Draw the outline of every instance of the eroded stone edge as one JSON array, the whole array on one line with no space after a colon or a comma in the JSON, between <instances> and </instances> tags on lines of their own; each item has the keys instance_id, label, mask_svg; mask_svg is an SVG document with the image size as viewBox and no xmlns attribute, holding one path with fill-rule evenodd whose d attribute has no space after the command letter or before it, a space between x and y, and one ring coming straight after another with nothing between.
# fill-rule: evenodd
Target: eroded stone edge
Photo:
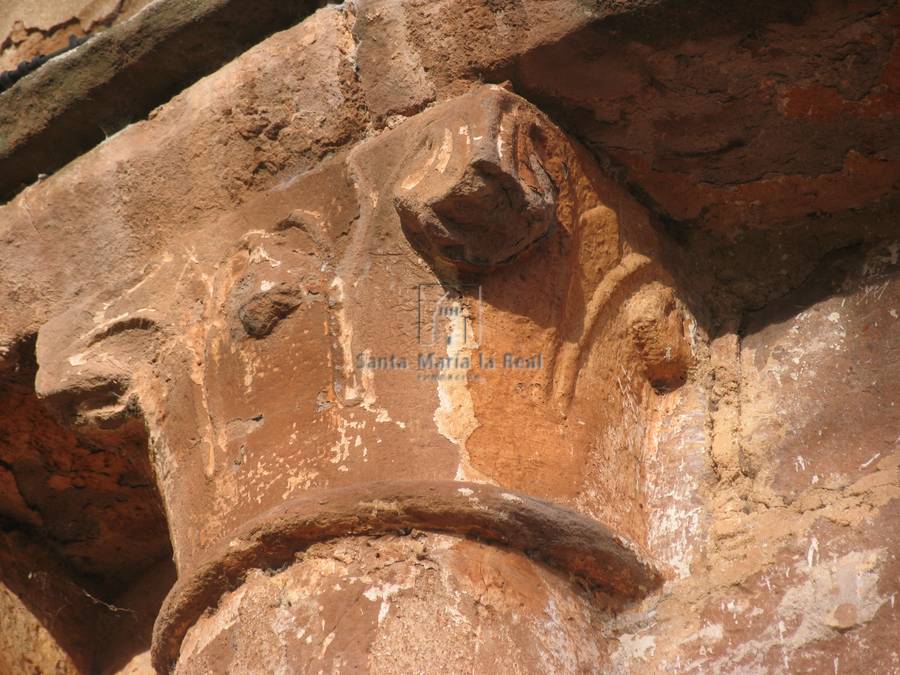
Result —
<instances>
[{"instance_id":1,"label":"eroded stone edge","mask_svg":"<svg viewBox=\"0 0 900 675\"><path fill-rule=\"evenodd\" d=\"M602 524L564 507L492 485L452 481L381 481L315 492L280 505L246 522L235 536L217 546L191 575L180 580L169 593L154 626L152 661L157 673L168 673L175 666L186 633L205 611L215 608L223 594L240 586L246 572L252 569L274 569L293 562L296 553L317 542L338 537L381 534L412 528L471 537L521 550L623 599L635 599L662 585L663 577L634 546Z\"/></svg>"}]
</instances>

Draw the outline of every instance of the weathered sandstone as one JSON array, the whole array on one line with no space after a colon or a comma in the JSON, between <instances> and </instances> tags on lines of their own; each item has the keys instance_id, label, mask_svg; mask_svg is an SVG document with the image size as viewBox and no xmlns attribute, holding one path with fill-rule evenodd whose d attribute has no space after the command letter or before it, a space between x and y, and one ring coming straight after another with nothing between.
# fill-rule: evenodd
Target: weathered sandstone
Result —
<instances>
[{"instance_id":1,"label":"weathered sandstone","mask_svg":"<svg viewBox=\"0 0 900 675\"><path fill-rule=\"evenodd\" d=\"M21 78L0 96L0 591L0 673L538 672L659 673L899 673L900 436L898 336L900 9L890 0L753 2L727 9L697 0L361 0L340 4L225 1L88 2L12 3L0 10L0 68L60 48L70 35L94 37Z\"/></svg>"}]
</instances>

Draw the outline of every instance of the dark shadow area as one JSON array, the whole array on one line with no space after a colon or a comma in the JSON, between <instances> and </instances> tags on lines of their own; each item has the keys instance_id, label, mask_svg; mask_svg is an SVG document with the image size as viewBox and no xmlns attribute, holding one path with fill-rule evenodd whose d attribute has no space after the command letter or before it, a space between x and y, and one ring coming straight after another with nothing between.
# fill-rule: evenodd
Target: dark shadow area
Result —
<instances>
[{"instance_id":1,"label":"dark shadow area","mask_svg":"<svg viewBox=\"0 0 900 675\"><path fill-rule=\"evenodd\" d=\"M858 243L826 253L800 285L758 310L749 312L740 326L740 336L745 337L756 334L771 325L786 322L801 312L829 298L848 298L854 295L867 283L874 289L880 284L896 275L900 269L896 257L891 260L889 251L883 251L884 270L866 270L866 255L887 248L891 241L870 243ZM898 246L900 240L895 239L893 243Z\"/></svg>"},{"instance_id":2,"label":"dark shadow area","mask_svg":"<svg viewBox=\"0 0 900 675\"><path fill-rule=\"evenodd\" d=\"M84 43L89 37L89 35L82 37L71 35L67 46L63 48L49 53L36 56L19 64L16 69L0 72L0 94L10 87L23 77L36 70L49 60L66 52Z\"/></svg>"},{"instance_id":3,"label":"dark shadow area","mask_svg":"<svg viewBox=\"0 0 900 675\"><path fill-rule=\"evenodd\" d=\"M757 331L767 324L782 321L829 297L843 293L841 285L843 278L837 271L864 248L900 237L896 222L900 207L900 197L893 197L864 209L853 209L833 214L809 214L805 218L768 229L751 229L733 238L700 231L693 232L687 245L672 249L674 260L672 264L686 294L685 299L698 319L711 336L737 330L744 336Z\"/></svg>"},{"instance_id":4,"label":"dark shadow area","mask_svg":"<svg viewBox=\"0 0 900 675\"><path fill-rule=\"evenodd\" d=\"M670 0L598 20L552 44L542 45L483 75L486 82L511 82L515 91L535 104L592 152L601 168L625 187L654 217L658 226L676 243L690 245L698 230L717 230L723 241L753 228L795 227L808 216L866 207L895 193L900 146L893 104L896 88L892 55L896 52L897 30L882 18L894 8L887 0L865 0L850 6L811 0L793 3L764 0L727 6L699 0ZM868 36L853 39L837 38L844 33Z\"/></svg>"},{"instance_id":5,"label":"dark shadow area","mask_svg":"<svg viewBox=\"0 0 900 675\"><path fill-rule=\"evenodd\" d=\"M10 589L85 672L107 672L109 662L127 662L134 652L147 650L154 617L175 575L166 520L149 461L146 431L140 418L132 418L113 430L87 439L58 423L35 394L35 340L33 336L14 345L0 368L0 521L4 535L0 581Z\"/></svg>"}]
</instances>

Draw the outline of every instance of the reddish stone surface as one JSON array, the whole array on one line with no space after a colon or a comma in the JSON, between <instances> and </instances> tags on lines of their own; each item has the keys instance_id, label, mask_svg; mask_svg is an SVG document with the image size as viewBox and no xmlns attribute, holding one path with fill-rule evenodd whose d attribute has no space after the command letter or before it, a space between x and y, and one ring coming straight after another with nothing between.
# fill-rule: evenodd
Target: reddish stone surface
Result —
<instances>
[{"instance_id":1,"label":"reddish stone surface","mask_svg":"<svg viewBox=\"0 0 900 675\"><path fill-rule=\"evenodd\" d=\"M0 207L0 671L84 673L379 672L819 673L898 672L898 393L897 8L893 2L755 2L724 13L699 2L414 1L332 4L260 43ZM75 7L57 25L83 20Z\"/></svg>"},{"instance_id":2,"label":"reddish stone surface","mask_svg":"<svg viewBox=\"0 0 900 675\"><path fill-rule=\"evenodd\" d=\"M641 194L645 203L680 229L699 226L729 233L748 227L771 227L819 213L859 207L895 193L900 175L900 153L896 132L898 108L898 18L896 2L875 0L848 4L826 0L804 3L754 2L732 12L705 13L704 6L685 7L667 5L593 24L559 42L528 53L505 73L527 97L541 101Z\"/></svg>"}]
</instances>

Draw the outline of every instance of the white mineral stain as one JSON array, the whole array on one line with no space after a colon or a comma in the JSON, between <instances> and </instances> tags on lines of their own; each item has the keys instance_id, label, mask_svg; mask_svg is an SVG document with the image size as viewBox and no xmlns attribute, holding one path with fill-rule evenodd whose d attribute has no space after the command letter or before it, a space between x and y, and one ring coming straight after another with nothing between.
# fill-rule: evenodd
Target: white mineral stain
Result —
<instances>
[{"instance_id":1,"label":"white mineral stain","mask_svg":"<svg viewBox=\"0 0 900 675\"><path fill-rule=\"evenodd\" d=\"M712 643L721 640L724 634L723 626L720 624L713 624L707 623L697 634L698 637L705 642Z\"/></svg>"},{"instance_id":2,"label":"white mineral stain","mask_svg":"<svg viewBox=\"0 0 900 675\"><path fill-rule=\"evenodd\" d=\"M362 594L369 600L373 602L380 600L381 602L379 609L378 620L379 626L387 616L391 605L390 598L403 589L399 584L389 583L385 583L380 585L370 587Z\"/></svg>"},{"instance_id":3,"label":"white mineral stain","mask_svg":"<svg viewBox=\"0 0 900 675\"><path fill-rule=\"evenodd\" d=\"M875 461L881 456L881 452L877 453L867 461L863 463L858 467L861 469L865 469Z\"/></svg>"},{"instance_id":4,"label":"white mineral stain","mask_svg":"<svg viewBox=\"0 0 900 675\"><path fill-rule=\"evenodd\" d=\"M437 381L437 391L440 405L435 411L433 418L439 433L459 448L460 459L455 478L457 480L486 481L483 477L471 467L465 445L468 438L479 425L474 413L474 406L466 379L467 367L442 369L441 374L446 377ZM464 359L471 359L471 349L464 334L466 324L458 318L464 313L459 301L454 301L451 305L451 315L447 317L448 336L447 356L451 363L462 363Z\"/></svg>"},{"instance_id":5,"label":"white mineral stain","mask_svg":"<svg viewBox=\"0 0 900 675\"><path fill-rule=\"evenodd\" d=\"M359 398L352 349L353 330L344 306L345 288L343 278L335 276L329 288L333 291L333 310L338 323L338 333L336 337L342 354L342 373L344 377L344 390L343 394L345 401L354 401Z\"/></svg>"},{"instance_id":6,"label":"white mineral stain","mask_svg":"<svg viewBox=\"0 0 900 675\"><path fill-rule=\"evenodd\" d=\"M469 129L468 125L464 125L459 128L459 135L464 136L466 141L467 149L471 143L470 138Z\"/></svg>"},{"instance_id":7,"label":"white mineral stain","mask_svg":"<svg viewBox=\"0 0 900 675\"><path fill-rule=\"evenodd\" d=\"M205 649L207 645L240 621L240 609L242 600L248 587L244 586L235 591L228 594L221 600L217 610L213 614L204 617L193 626L185 636L181 651L181 655L199 654Z\"/></svg>"},{"instance_id":8,"label":"white mineral stain","mask_svg":"<svg viewBox=\"0 0 900 675\"><path fill-rule=\"evenodd\" d=\"M276 268L281 266L281 262L270 255L263 246L258 246L250 253L249 262L258 264L264 261L268 262L272 268Z\"/></svg>"},{"instance_id":9,"label":"white mineral stain","mask_svg":"<svg viewBox=\"0 0 900 675\"><path fill-rule=\"evenodd\" d=\"M362 400L361 405L365 410L374 414L376 423L387 423L392 422L402 429L406 429L406 424L398 420L393 420L387 409L375 405L377 401L375 386L375 369L366 368L361 370L361 378ZM362 352L364 361L368 362L372 357L371 350L367 348Z\"/></svg>"},{"instance_id":10,"label":"white mineral stain","mask_svg":"<svg viewBox=\"0 0 900 675\"><path fill-rule=\"evenodd\" d=\"M807 556L807 566L812 569L815 558L818 556L819 551L818 546L818 542L816 537L812 537L810 545L808 549Z\"/></svg>"},{"instance_id":11,"label":"white mineral stain","mask_svg":"<svg viewBox=\"0 0 900 675\"><path fill-rule=\"evenodd\" d=\"M435 168L439 173L444 173L446 170L452 156L454 143L453 140L453 135L450 129L445 129L442 143L438 153Z\"/></svg>"},{"instance_id":12,"label":"white mineral stain","mask_svg":"<svg viewBox=\"0 0 900 675\"><path fill-rule=\"evenodd\" d=\"M619 645L613 656L614 660L623 663L632 662L635 660L647 661L648 657L654 653L655 649L655 636L648 635L624 634L619 637Z\"/></svg>"},{"instance_id":13,"label":"white mineral stain","mask_svg":"<svg viewBox=\"0 0 900 675\"><path fill-rule=\"evenodd\" d=\"M772 623L756 638L734 646L725 654L711 661L704 659L693 663L684 671L717 673L752 672L769 672L764 665L765 655L775 649L780 651L786 671L790 670L790 655L806 645L834 638L849 628L862 625L872 620L878 610L890 597L878 595L879 576L876 569L886 553L886 548L851 552L838 558L811 564L799 563L796 571L805 577L805 581L790 588L785 592L775 612ZM806 563L813 559L808 556Z\"/></svg>"},{"instance_id":14,"label":"white mineral stain","mask_svg":"<svg viewBox=\"0 0 900 675\"><path fill-rule=\"evenodd\" d=\"M347 460L350 456L351 440L354 435L354 431L363 427L364 421L348 420L343 417L339 417L337 423L337 431L340 436L337 442L332 445L330 449L332 455L329 461L333 464L338 464Z\"/></svg>"},{"instance_id":15,"label":"white mineral stain","mask_svg":"<svg viewBox=\"0 0 900 675\"><path fill-rule=\"evenodd\" d=\"M335 637L335 632L332 631L327 635L323 641L322 646L320 653L320 660L323 659L326 652L331 643Z\"/></svg>"},{"instance_id":16,"label":"white mineral stain","mask_svg":"<svg viewBox=\"0 0 900 675\"><path fill-rule=\"evenodd\" d=\"M85 364L86 362L85 358L84 353L80 353L75 355L68 358L68 361L71 366L80 366Z\"/></svg>"},{"instance_id":17,"label":"white mineral stain","mask_svg":"<svg viewBox=\"0 0 900 675\"><path fill-rule=\"evenodd\" d=\"M319 472L314 470L306 471L301 470L294 474L288 476L286 488L281 497L284 501L288 496L299 488L306 490L310 488L313 482L318 477Z\"/></svg>"}]
</instances>

